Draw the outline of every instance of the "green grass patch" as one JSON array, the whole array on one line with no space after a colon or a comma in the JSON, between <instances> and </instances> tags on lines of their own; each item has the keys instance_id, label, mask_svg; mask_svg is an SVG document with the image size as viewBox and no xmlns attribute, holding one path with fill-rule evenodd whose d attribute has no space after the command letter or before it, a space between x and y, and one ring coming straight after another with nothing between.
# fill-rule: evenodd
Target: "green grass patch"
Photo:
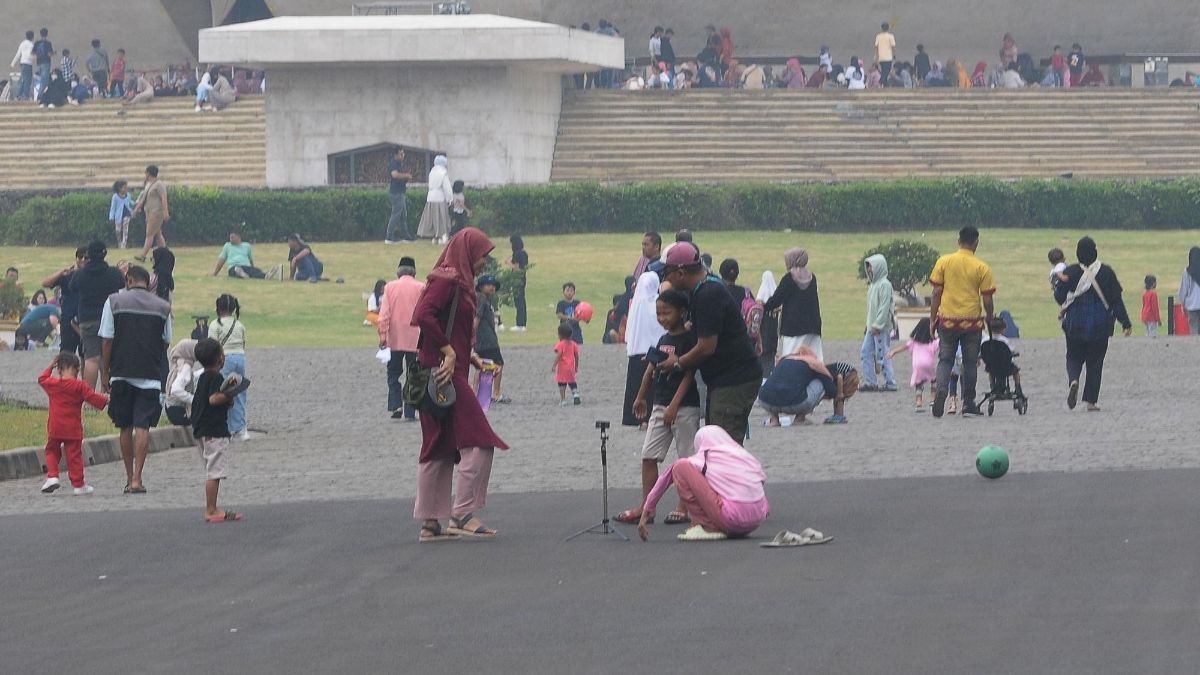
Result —
<instances>
[{"instance_id":1,"label":"green grass patch","mask_svg":"<svg viewBox=\"0 0 1200 675\"><path fill-rule=\"evenodd\" d=\"M44 446L47 440L46 433L47 409L14 404L10 402L0 402L0 451L29 446ZM106 412L94 410L85 406L83 416L83 423L86 438L117 433Z\"/></svg>"},{"instance_id":2,"label":"green grass patch","mask_svg":"<svg viewBox=\"0 0 1200 675\"><path fill-rule=\"evenodd\" d=\"M250 347L371 347L378 343L374 328L363 326L365 299L377 279L392 279L399 256L414 255L423 277L441 250L427 243L406 246L385 246L380 243L314 243L314 249L324 263L328 277L345 276L345 284L247 281L210 276L220 246L177 248L176 336L189 334L192 314L214 315L214 299L223 292L234 293L241 302ZM1136 321L1145 274L1159 277L1161 298L1175 292L1190 247L1200 238L1193 231L1092 231L1033 229L984 229L979 254L993 268L998 287L997 309L1010 309L1027 337L1054 337L1060 335L1047 279L1046 250L1058 245L1072 259L1077 238L1087 233L1097 239L1101 259L1115 268L1125 287L1125 301ZM719 263L726 256L739 260L743 282L757 290L762 271L770 268L779 279L783 272L782 253L791 246L805 246L811 254L810 268L818 278L825 336L829 339L858 339L865 321L865 284L856 277L859 257L872 246L898 238L922 240L944 254L955 249L955 232L939 231L830 234L767 232L697 232L697 243ZM556 340L554 309L565 280L577 283L579 299L593 303L597 317L585 330L586 342L599 343L603 327L603 318L639 255L640 236L636 234L586 234L525 237L532 264L528 286L529 332L502 334L501 345L550 345ZM72 260L72 247L5 247L1 264L18 266L28 293L40 279ZM263 268L286 260L286 247L282 242L255 245L256 260ZM507 239L497 237L497 257L506 258L510 252ZM501 307L506 325L512 325L514 309ZM110 262L134 252L110 251Z\"/></svg>"}]
</instances>

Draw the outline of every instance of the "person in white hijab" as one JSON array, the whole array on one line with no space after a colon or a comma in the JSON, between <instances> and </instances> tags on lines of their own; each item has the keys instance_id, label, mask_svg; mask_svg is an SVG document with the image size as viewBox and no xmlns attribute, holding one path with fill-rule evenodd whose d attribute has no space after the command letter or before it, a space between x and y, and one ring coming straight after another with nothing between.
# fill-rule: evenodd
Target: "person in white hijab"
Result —
<instances>
[{"instance_id":1,"label":"person in white hijab","mask_svg":"<svg viewBox=\"0 0 1200 675\"><path fill-rule=\"evenodd\" d=\"M650 348L655 346L665 331L657 320L656 303L659 293L660 282L657 273L647 271L638 278L630 305L626 327L626 349L628 358L626 387L623 411L623 426L640 426L640 422L633 413L633 404L639 389L646 366L644 359Z\"/></svg>"},{"instance_id":2,"label":"person in white hijab","mask_svg":"<svg viewBox=\"0 0 1200 675\"><path fill-rule=\"evenodd\" d=\"M431 239L434 245L445 244L448 240L451 227L449 206L453 193L452 184L448 175L448 161L445 155L437 155L434 160L434 165L429 174L427 202L421 217L417 232L418 237Z\"/></svg>"},{"instance_id":3,"label":"person in white hijab","mask_svg":"<svg viewBox=\"0 0 1200 675\"><path fill-rule=\"evenodd\" d=\"M206 71L202 76L201 80L197 87L196 93L195 106L195 111L200 112L205 109L212 109L209 100L212 89L211 78L210 73Z\"/></svg>"},{"instance_id":4,"label":"person in white hijab","mask_svg":"<svg viewBox=\"0 0 1200 675\"><path fill-rule=\"evenodd\" d=\"M763 352L760 358L760 364L763 369L763 377L764 381L769 377L775 365L779 334L779 311L774 312L764 312L761 330L763 346ZM755 299L765 306L778 288L773 272L766 270L762 275L760 284Z\"/></svg>"}]
</instances>

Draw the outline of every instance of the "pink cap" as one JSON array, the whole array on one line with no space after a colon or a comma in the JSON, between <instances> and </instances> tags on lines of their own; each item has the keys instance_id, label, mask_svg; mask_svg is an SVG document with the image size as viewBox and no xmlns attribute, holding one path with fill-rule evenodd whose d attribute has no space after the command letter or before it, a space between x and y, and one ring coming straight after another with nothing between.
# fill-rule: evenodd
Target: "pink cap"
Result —
<instances>
[{"instance_id":1,"label":"pink cap","mask_svg":"<svg viewBox=\"0 0 1200 675\"><path fill-rule=\"evenodd\" d=\"M665 266L676 267L680 267L697 266L701 264L700 254L698 249L691 242L677 242L671 248L667 254L665 262Z\"/></svg>"}]
</instances>

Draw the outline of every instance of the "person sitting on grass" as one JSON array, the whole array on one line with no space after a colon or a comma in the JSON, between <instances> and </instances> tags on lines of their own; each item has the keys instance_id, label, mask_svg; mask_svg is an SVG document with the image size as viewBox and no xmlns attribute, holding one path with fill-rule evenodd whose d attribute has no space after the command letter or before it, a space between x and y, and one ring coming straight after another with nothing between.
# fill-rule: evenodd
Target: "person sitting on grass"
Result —
<instances>
[{"instance_id":1,"label":"person sitting on grass","mask_svg":"<svg viewBox=\"0 0 1200 675\"><path fill-rule=\"evenodd\" d=\"M212 276L217 276L223 267L227 269L228 276L245 279L264 279L267 275L254 265L254 257L251 245L243 240L238 231L229 231L228 236L228 241L224 244L213 272Z\"/></svg>"},{"instance_id":2,"label":"person sitting on grass","mask_svg":"<svg viewBox=\"0 0 1200 675\"><path fill-rule=\"evenodd\" d=\"M198 341L194 349L195 357L205 369L196 384L192 405L191 418L194 436L206 468L205 492L206 496L205 520L210 523L221 523L241 520L242 514L218 508L217 504L220 482L228 476L228 453L230 442L227 414L235 398L223 392L225 378L222 374L225 358L220 342L210 338L206 338Z\"/></svg>"},{"instance_id":3,"label":"person sitting on grass","mask_svg":"<svg viewBox=\"0 0 1200 675\"><path fill-rule=\"evenodd\" d=\"M680 458L690 457L694 451L694 437L700 426L701 412L699 395L693 370L657 371L652 361L646 367L634 404L634 414L638 420L648 423L641 467L643 504L659 477L658 465L663 462L673 445ZM658 321L668 332L660 337L656 347L655 356L686 353L696 346L696 334L685 325L690 301L686 293L669 289L657 298L656 307ZM681 497L678 505L664 520L664 524L681 524L687 521L686 506ZM619 513L614 519L623 523L638 523L642 518L644 510L640 507ZM647 395L653 393L653 409L647 410ZM654 516L651 512L645 522L653 522Z\"/></svg>"},{"instance_id":4,"label":"person sitting on grass","mask_svg":"<svg viewBox=\"0 0 1200 675\"><path fill-rule=\"evenodd\" d=\"M638 526L639 535L644 542L648 540L648 524L658 502L671 484L675 485L681 500L685 503L691 524L687 530L676 537L683 541L712 541L749 535L767 519L770 508L764 490L765 474L759 461L719 427L711 425L700 429L695 436L695 455L677 460L660 476L644 502Z\"/></svg>"},{"instance_id":5,"label":"person sitting on grass","mask_svg":"<svg viewBox=\"0 0 1200 675\"><path fill-rule=\"evenodd\" d=\"M368 295L366 314L363 323L364 326L379 326L379 315L381 302L387 281L380 278L375 284L372 292Z\"/></svg>"},{"instance_id":6,"label":"person sitting on grass","mask_svg":"<svg viewBox=\"0 0 1200 675\"><path fill-rule=\"evenodd\" d=\"M312 283L319 283L324 270L323 264L317 258L308 244L303 240L299 234L293 233L287 239L289 253L288 257L290 269L289 278L299 281L308 281Z\"/></svg>"}]
</instances>

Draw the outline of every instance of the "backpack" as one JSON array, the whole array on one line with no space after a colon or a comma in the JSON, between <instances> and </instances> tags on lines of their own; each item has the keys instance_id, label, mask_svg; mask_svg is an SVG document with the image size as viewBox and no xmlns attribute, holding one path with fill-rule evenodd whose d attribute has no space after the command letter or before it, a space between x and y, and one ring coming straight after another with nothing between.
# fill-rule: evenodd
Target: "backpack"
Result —
<instances>
[{"instance_id":1,"label":"backpack","mask_svg":"<svg viewBox=\"0 0 1200 675\"><path fill-rule=\"evenodd\" d=\"M747 328L748 335L754 346L756 355L761 356L763 352L762 324L764 313L763 303L757 301L748 288L741 304L742 316Z\"/></svg>"}]
</instances>

